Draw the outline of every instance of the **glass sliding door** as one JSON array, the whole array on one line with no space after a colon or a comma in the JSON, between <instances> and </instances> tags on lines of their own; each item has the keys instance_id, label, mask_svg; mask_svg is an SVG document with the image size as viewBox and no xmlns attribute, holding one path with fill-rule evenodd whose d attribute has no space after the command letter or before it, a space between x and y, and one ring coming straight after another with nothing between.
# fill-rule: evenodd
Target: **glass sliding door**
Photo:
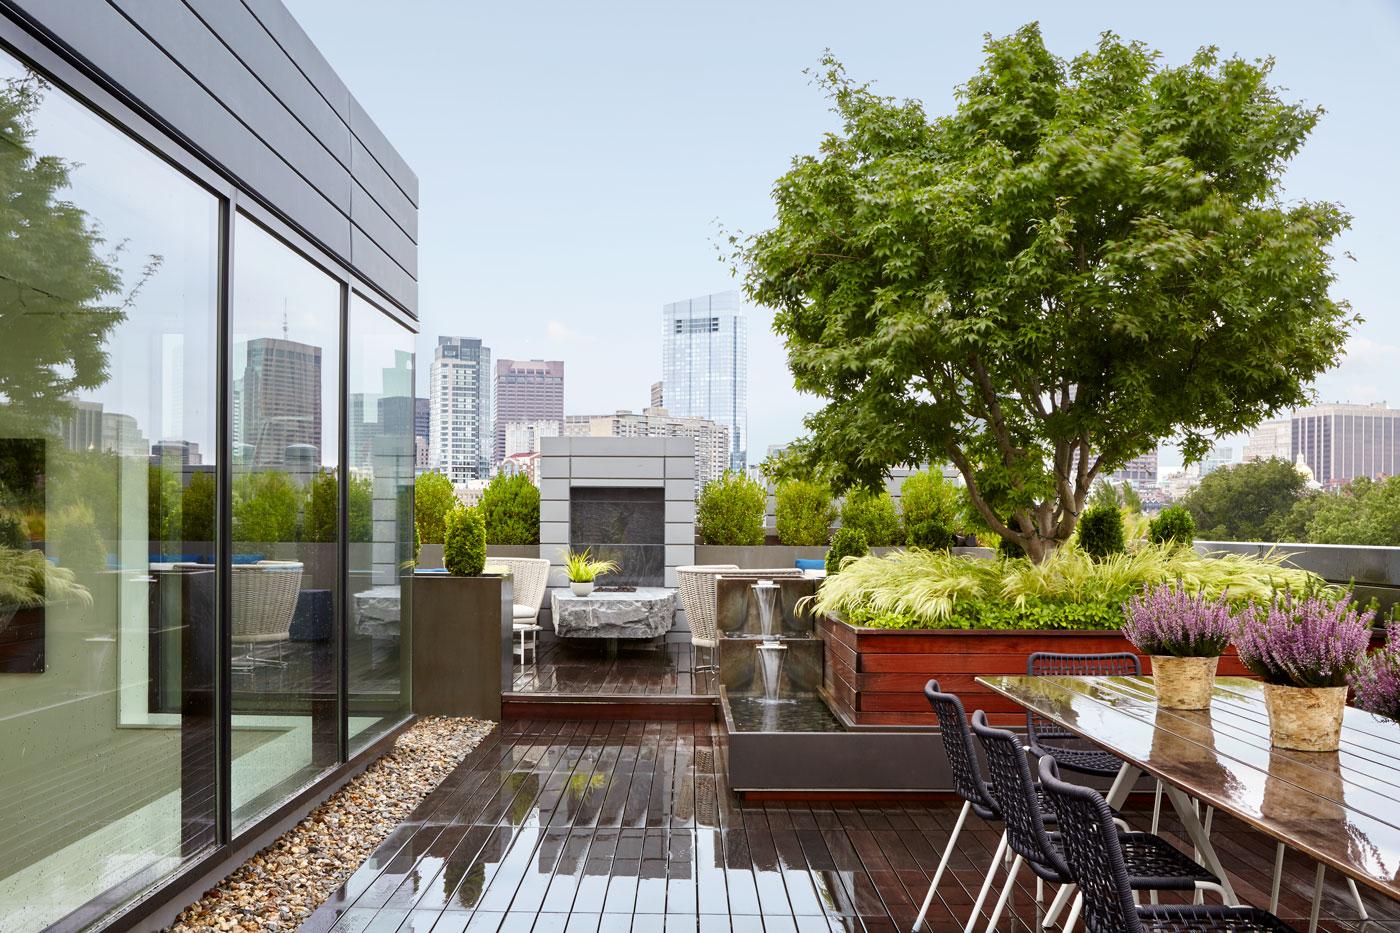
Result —
<instances>
[{"instance_id":1,"label":"glass sliding door","mask_svg":"<svg viewBox=\"0 0 1400 933\"><path fill-rule=\"evenodd\" d=\"M76 927L125 902L212 845L216 775L213 677L216 657L215 580L216 341L221 205L215 197L0 50L0 700L0 926L7 931L39 930L61 921Z\"/></svg>"},{"instance_id":2,"label":"glass sliding door","mask_svg":"<svg viewBox=\"0 0 1400 933\"><path fill-rule=\"evenodd\" d=\"M230 331L230 378L233 565L231 569L232 806L233 832L237 832L338 762L340 726L337 605L340 588L339 463L341 284L241 213L235 220Z\"/></svg>"},{"instance_id":3,"label":"glass sliding door","mask_svg":"<svg viewBox=\"0 0 1400 933\"><path fill-rule=\"evenodd\" d=\"M415 469L415 451L413 430L414 334L358 294L351 295L348 340L349 441L348 488L348 626L346 636L350 754L354 754L403 720L410 712L409 649L410 624L401 581L413 556L412 493Z\"/></svg>"}]
</instances>

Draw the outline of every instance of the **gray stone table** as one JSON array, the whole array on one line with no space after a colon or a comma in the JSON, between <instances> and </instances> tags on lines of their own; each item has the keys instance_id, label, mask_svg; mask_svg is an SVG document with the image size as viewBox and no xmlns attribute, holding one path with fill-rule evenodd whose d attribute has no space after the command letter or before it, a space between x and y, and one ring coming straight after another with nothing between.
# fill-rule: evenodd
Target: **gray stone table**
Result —
<instances>
[{"instance_id":1,"label":"gray stone table","mask_svg":"<svg viewBox=\"0 0 1400 933\"><path fill-rule=\"evenodd\" d=\"M551 593L554 630L561 637L646 639L664 635L671 629L675 611L675 590L658 587L639 587L633 592L594 592L587 596L575 596L570 590L555 590Z\"/></svg>"}]
</instances>

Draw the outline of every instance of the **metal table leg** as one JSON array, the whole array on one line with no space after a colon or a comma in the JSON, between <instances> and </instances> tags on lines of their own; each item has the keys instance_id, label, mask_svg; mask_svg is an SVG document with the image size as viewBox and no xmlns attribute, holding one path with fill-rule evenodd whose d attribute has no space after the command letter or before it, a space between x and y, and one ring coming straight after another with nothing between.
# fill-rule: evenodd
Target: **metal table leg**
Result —
<instances>
[{"instance_id":1,"label":"metal table leg","mask_svg":"<svg viewBox=\"0 0 1400 933\"><path fill-rule=\"evenodd\" d=\"M1181 790L1168 784L1164 789L1187 833L1193 845L1197 850L1204 865L1219 878L1224 894L1225 903L1229 906L1238 906L1239 902L1226 872L1217 855L1201 822L1191 799Z\"/></svg>"}]
</instances>

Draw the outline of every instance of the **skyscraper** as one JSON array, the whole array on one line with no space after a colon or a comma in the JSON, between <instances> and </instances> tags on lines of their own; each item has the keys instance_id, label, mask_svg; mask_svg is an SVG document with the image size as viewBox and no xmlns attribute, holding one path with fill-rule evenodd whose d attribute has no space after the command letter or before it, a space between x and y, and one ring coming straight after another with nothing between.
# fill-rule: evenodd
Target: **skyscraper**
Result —
<instances>
[{"instance_id":1,"label":"skyscraper","mask_svg":"<svg viewBox=\"0 0 1400 933\"><path fill-rule=\"evenodd\" d=\"M1379 404L1321 404L1293 411L1290 421L1290 459L1296 462L1300 455L1322 486L1334 486L1346 483L1359 476L1375 478L1400 474L1400 411Z\"/></svg>"},{"instance_id":2,"label":"skyscraper","mask_svg":"<svg viewBox=\"0 0 1400 933\"><path fill-rule=\"evenodd\" d=\"M237 389L241 396L234 404L243 424L237 436L253 465L261 467L286 467L289 462L289 447L301 447L294 459L302 460L310 450L319 460L322 445L321 376L322 367L320 347L282 338L260 338L247 341L245 369Z\"/></svg>"},{"instance_id":3,"label":"skyscraper","mask_svg":"<svg viewBox=\"0 0 1400 933\"><path fill-rule=\"evenodd\" d=\"M564 417L564 361L498 359L495 366L492 422L494 426L494 463L499 463L507 454L521 452L506 450L506 429L508 424L529 424L543 421L562 422Z\"/></svg>"},{"instance_id":4,"label":"skyscraper","mask_svg":"<svg viewBox=\"0 0 1400 933\"><path fill-rule=\"evenodd\" d=\"M442 472L456 484L487 477L490 469L493 450L492 409L492 386L490 351L479 339L440 336L430 368L430 424L429 453L431 467Z\"/></svg>"},{"instance_id":5,"label":"skyscraper","mask_svg":"<svg viewBox=\"0 0 1400 933\"><path fill-rule=\"evenodd\" d=\"M729 467L742 471L747 463L747 317L738 292L733 290L665 304L662 314L662 366L665 407L671 416L685 418L705 418L729 427Z\"/></svg>"}]
</instances>

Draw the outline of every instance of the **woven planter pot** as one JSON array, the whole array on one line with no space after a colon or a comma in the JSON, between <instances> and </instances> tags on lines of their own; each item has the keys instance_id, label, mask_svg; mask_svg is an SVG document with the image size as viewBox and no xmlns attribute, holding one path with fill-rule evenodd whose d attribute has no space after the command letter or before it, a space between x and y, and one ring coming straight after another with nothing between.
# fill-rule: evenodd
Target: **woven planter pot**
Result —
<instances>
[{"instance_id":1,"label":"woven planter pot","mask_svg":"<svg viewBox=\"0 0 1400 933\"><path fill-rule=\"evenodd\" d=\"M1305 688L1265 684L1264 689L1270 727L1271 743L1273 747L1316 752L1335 752L1339 748L1342 721L1346 703L1347 687Z\"/></svg>"},{"instance_id":2,"label":"woven planter pot","mask_svg":"<svg viewBox=\"0 0 1400 933\"><path fill-rule=\"evenodd\" d=\"M1153 655L1152 660L1153 679L1159 706L1172 709L1209 709L1219 658L1215 656L1209 657L1182 657Z\"/></svg>"}]
</instances>

